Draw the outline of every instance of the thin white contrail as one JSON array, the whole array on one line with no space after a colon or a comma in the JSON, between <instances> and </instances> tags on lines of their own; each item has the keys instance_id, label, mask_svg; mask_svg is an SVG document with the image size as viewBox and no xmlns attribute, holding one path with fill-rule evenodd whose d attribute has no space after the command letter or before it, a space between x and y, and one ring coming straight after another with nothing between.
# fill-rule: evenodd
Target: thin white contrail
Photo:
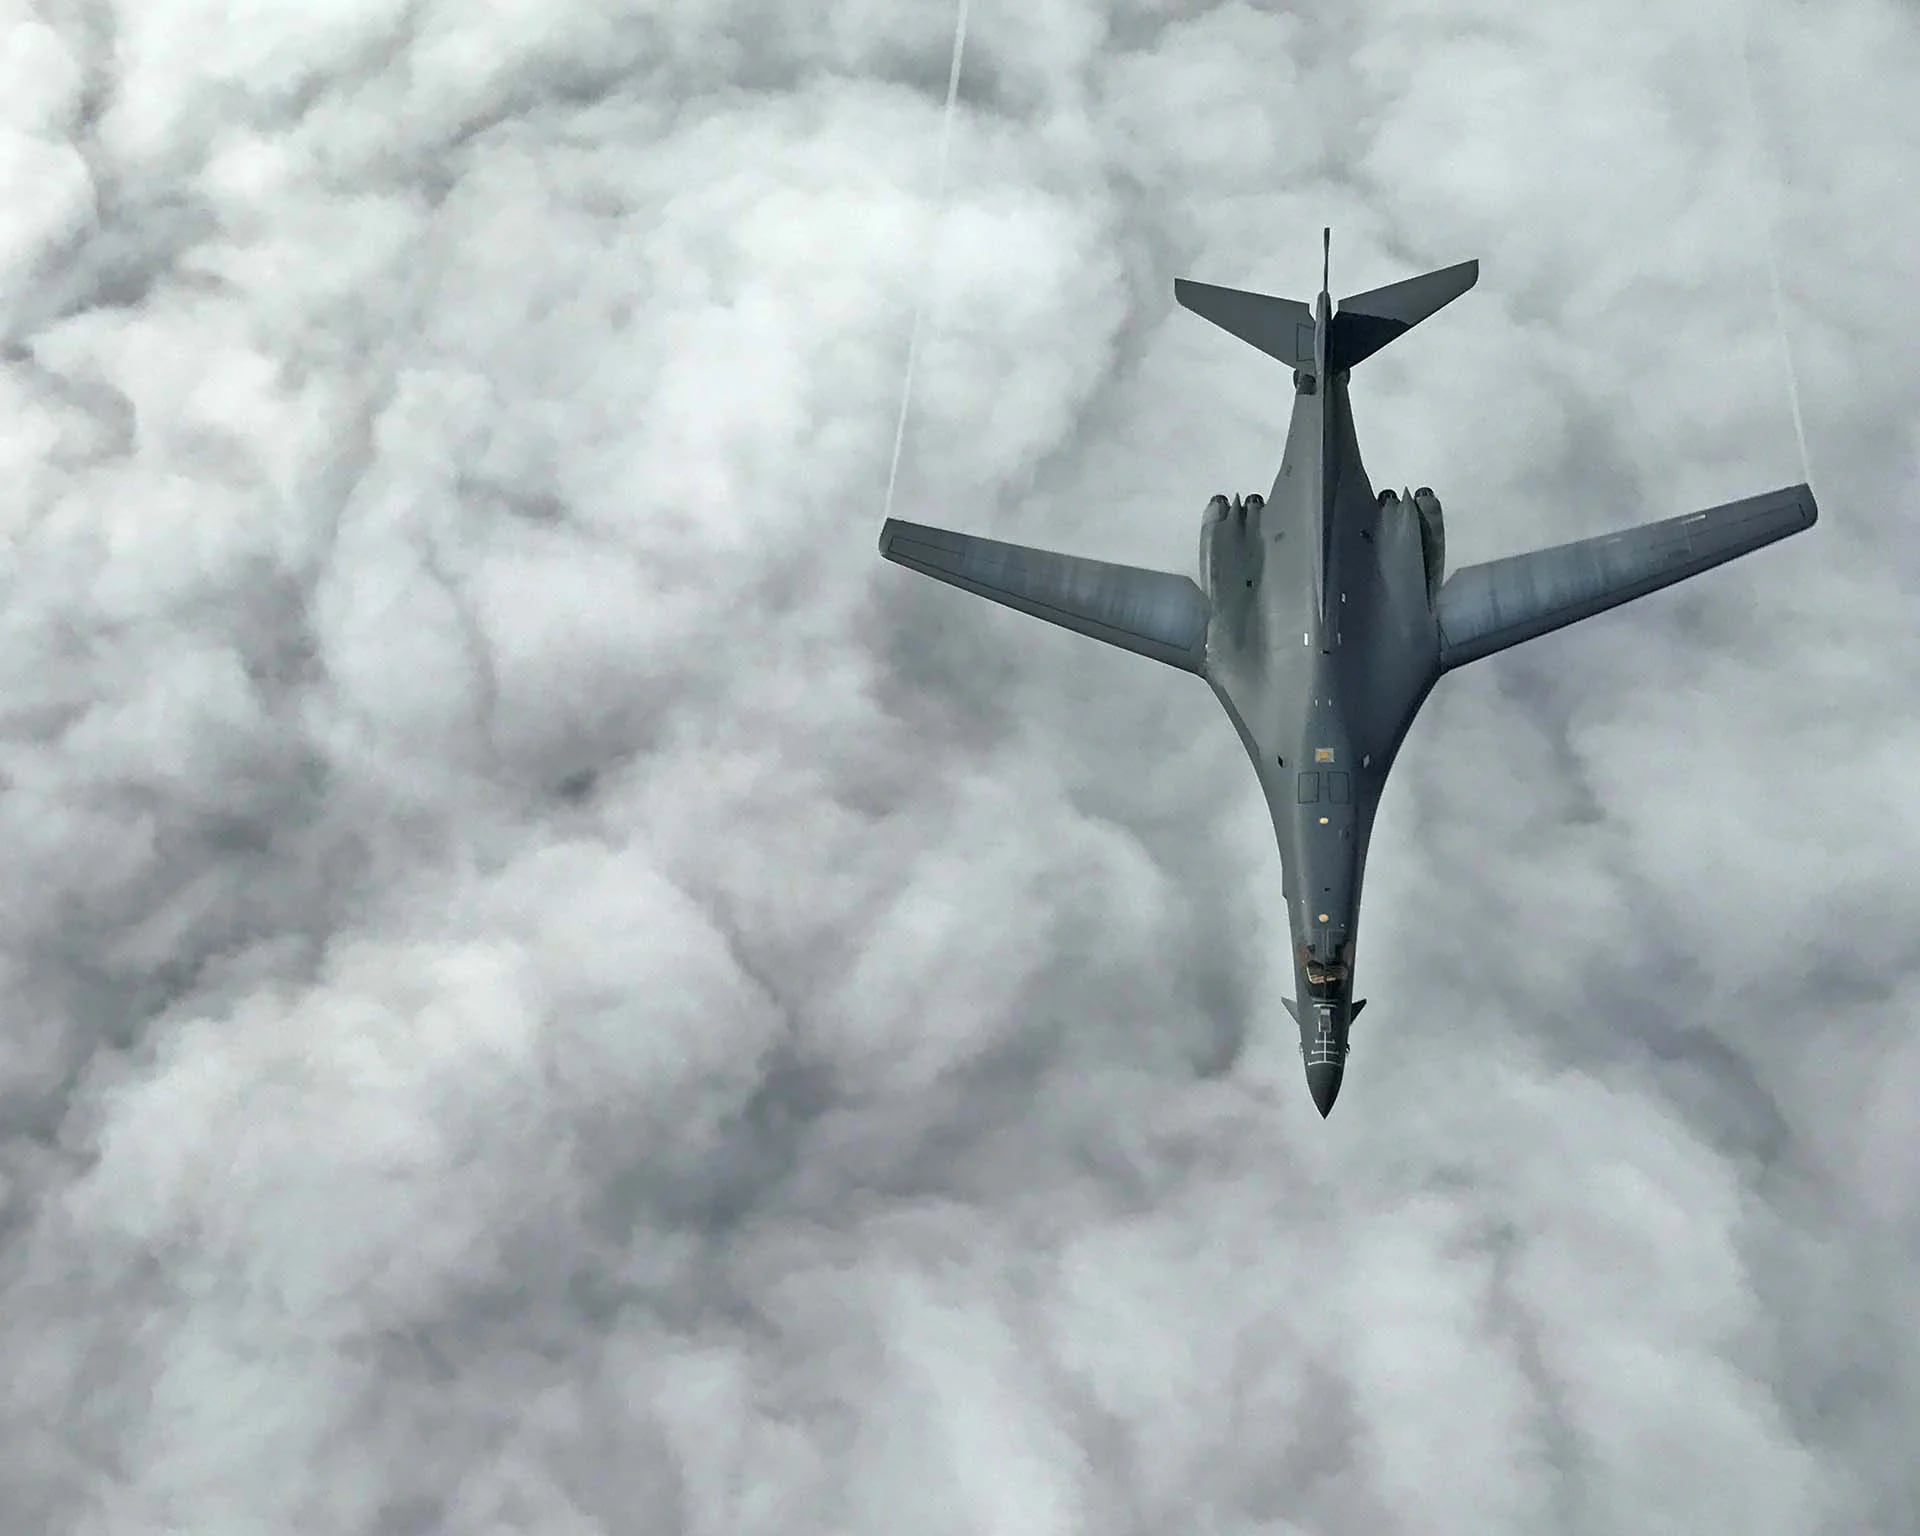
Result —
<instances>
[{"instance_id":1,"label":"thin white contrail","mask_svg":"<svg viewBox=\"0 0 1920 1536\"><path fill-rule=\"evenodd\" d=\"M959 0L941 132L934 228L936 232L945 204L951 136L967 26L969 0ZM914 306L905 372L885 496L884 516L891 516L909 409L927 289L931 286L932 260L929 256L927 277Z\"/></svg>"},{"instance_id":2,"label":"thin white contrail","mask_svg":"<svg viewBox=\"0 0 1920 1536\"><path fill-rule=\"evenodd\" d=\"M1811 484L1812 474L1797 377L1787 323L1776 248L1776 222L1780 177L1777 170L1766 163L1762 123L1757 106L1750 59L1750 3L1739 4L1740 32L1737 46L1749 125L1752 172L1756 181L1765 189L1760 218L1760 235L1767 266L1774 314L1786 375L1788 396L1805 482Z\"/></svg>"}]
</instances>

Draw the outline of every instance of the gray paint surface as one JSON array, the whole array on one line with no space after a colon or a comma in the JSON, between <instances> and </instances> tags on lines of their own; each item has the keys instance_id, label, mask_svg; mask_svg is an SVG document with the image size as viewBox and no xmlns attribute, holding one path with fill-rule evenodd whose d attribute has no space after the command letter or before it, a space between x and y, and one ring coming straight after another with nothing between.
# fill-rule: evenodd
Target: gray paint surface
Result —
<instances>
[{"instance_id":1,"label":"gray paint surface","mask_svg":"<svg viewBox=\"0 0 1920 1536\"><path fill-rule=\"evenodd\" d=\"M1352 1021L1364 1003L1352 994L1366 849L1388 773L1421 705L1443 672L1640 597L1812 526L1818 509L1803 483L1621 531L1444 573L1444 511L1431 490L1375 493L1362 463L1349 396L1349 368L1473 286L1478 263L1466 262L1332 303L1324 286L1315 305L1181 280L1175 285L1178 302L1296 369L1294 405L1280 467L1267 496L1213 496L1202 518L1199 584L1178 575L1094 561L889 519L879 538L882 555L919 572L1078 632L1204 676L1228 714L1258 775L1279 846L1297 992L1290 1002L1312 1099L1325 1116L1341 1089Z\"/></svg>"}]
</instances>

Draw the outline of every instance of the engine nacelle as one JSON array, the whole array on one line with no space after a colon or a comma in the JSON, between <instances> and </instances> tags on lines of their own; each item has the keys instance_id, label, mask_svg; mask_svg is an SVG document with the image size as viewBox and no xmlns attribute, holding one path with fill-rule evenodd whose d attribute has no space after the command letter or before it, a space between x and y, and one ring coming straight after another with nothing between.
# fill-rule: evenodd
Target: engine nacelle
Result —
<instances>
[{"instance_id":1,"label":"engine nacelle","mask_svg":"<svg viewBox=\"0 0 1920 1536\"><path fill-rule=\"evenodd\" d=\"M1414 492L1413 503L1418 519L1427 590L1430 604L1437 600L1437 595L1445 574L1444 516L1441 503L1430 487L1422 487Z\"/></svg>"},{"instance_id":2,"label":"engine nacelle","mask_svg":"<svg viewBox=\"0 0 1920 1536\"><path fill-rule=\"evenodd\" d=\"M1213 590L1215 555L1213 548L1214 541L1222 526L1228 522L1231 514L1231 504L1225 494L1214 494L1202 515L1199 543L1199 560L1200 582L1204 590L1211 594Z\"/></svg>"}]
</instances>

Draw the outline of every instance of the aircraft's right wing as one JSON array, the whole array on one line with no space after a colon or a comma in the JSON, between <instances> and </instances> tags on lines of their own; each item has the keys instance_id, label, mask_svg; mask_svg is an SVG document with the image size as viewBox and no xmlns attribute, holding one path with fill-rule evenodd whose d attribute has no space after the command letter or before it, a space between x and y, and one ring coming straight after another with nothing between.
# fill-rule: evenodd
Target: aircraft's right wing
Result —
<instances>
[{"instance_id":1,"label":"aircraft's right wing","mask_svg":"<svg viewBox=\"0 0 1920 1536\"><path fill-rule=\"evenodd\" d=\"M1071 630L1193 673L1204 675L1209 602L1189 577L1053 553L889 518L883 526L878 547L885 558L926 575Z\"/></svg>"},{"instance_id":2,"label":"aircraft's right wing","mask_svg":"<svg viewBox=\"0 0 1920 1536\"><path fill-rule=\"evenodd\" d=\"M1809 485L1800 484L1682 516L1646 524L1628 530L1464 568L1447 577L1437 598L1441 667L1448 670L1551 631L1677 582L1814 525L1818 512Z\"/></svg>"}]
</instances>

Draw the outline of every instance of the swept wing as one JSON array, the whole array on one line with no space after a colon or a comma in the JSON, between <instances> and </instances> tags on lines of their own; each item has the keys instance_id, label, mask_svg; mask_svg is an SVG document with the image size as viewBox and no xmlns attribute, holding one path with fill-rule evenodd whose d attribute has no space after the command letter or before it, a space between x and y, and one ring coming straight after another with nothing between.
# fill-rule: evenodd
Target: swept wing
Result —
<instances>
[{"instance_id":1,"label":"swept wing","mask_svg":"<svg viewBox=\"0 0 1920 1536\"><path fill-rule=\"evenodd\" d=\"M1809 486L1800 484L1614 533L1464 568L1447 577L1437 599L1441 668L1459 666L1673 584L1814 525L1818 512Z\"/></svg>"},{"instance_id":2,"label":"swept wing","mask_svg":"<svg viewBox=\"0 0 1920 1536\"><path fill-rule=\"evenodd\" d=\"M883 525L879 543L882 556L915 571L1073 631L1193 673L1204 675L1209 604L1197 584L1186 576L1070 556L889 518Z\"/></svg>"}]
</instances>

